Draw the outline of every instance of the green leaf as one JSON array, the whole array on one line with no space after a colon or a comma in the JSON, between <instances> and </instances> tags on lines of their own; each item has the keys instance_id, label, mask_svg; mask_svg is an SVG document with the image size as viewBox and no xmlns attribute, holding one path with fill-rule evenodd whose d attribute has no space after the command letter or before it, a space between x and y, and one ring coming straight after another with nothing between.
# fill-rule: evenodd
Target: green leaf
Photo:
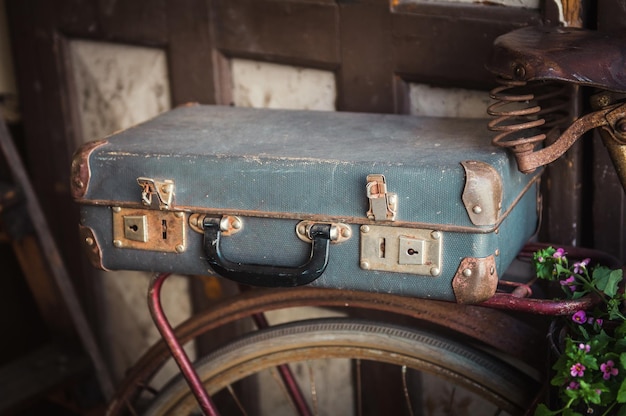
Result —
<instances>
[{"instance_id":1,"label":"green leaf","mask_svg":"<svg viewBox=\"0 0 626 416\"><path fill-rule=\"evenodd\" d=\"M551 411L545 404L541 404L535 409L534 416L551 416L555 415L559 413L559 411Z\"/></svg>"},{"instance_id":2,"label":"green leaf","mask_svg":"<svg viewBox=\"0 0 626 416\"><path fill-rule=\"evenodd\" d=\"M604 292L607 296L612 297L617 294L618 286L622 279L622 269L611 270L605 267L596 267L593 272L593 278L598 289Z\"/></svg>"},{"instance_id":3,"label":"green leaf","mask_svg":"<svg viewBox=\"0 0 626 416\"><path fill-rule=\"evenodd\" d=\"M621 353L619 358L622 369L626 369L626 353Z\"/></svg>"},{"instance_id":4,"label":"green leaf","mask_svg":"<svg viewBox=\"0 0 626 416\"><path fill-rule=\"evenodd\" d=\"M560 264L556 263L554 266L556 271L560 276L560 274L567 275L567 277L573 273L568 269L564 267Z\"/></svg>"},{"instance_id":5,"label":"green leaf","mask_svg":"<svg viewBox=\"0 0 626 416\"><path fill-rule=\"evenodd\" d=\"M617 394L617 402L620 403L626 403L626 380L623 380L621 384Z\"/></svg>"},{"instance_id":6,"label":"green leaf","mask_svg":"<svg viewBox=\"0 0 626 416\"><path fill-rule=\"evenodd\" d=\"M597 370L599 367L596 358L590 355L586 355L582 357L581 362L587 369Z\"/></svg>"},{"instance_id":7,"label":"green leaf","mask_svg":"<svg viewBox=\"0 0 626 416\"><path fill-rule=\"evenodd\" d=\"M590 338L587 329L582 325L578 325L575 327L577 331L579 331L582 336L584 339L585 340L589 340Z\"/></svg>"},{"instance_id":8,"label":"green leaf","mask_svg":"<svg viewBox=\"0 0 626 416\"><path fill-rule=\"evenodd\" d=\"M611 270L603 266L599 266L594 269L592 274L595 284L598 289L603 291L607 284L611 271Z\"/></svg>"}]
</instances>

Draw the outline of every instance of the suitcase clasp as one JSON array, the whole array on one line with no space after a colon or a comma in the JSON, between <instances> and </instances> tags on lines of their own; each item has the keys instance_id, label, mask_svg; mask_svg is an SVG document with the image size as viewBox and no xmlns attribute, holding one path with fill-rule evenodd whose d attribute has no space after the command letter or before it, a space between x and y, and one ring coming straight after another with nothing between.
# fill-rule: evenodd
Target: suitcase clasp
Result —
<instances>
[{"instance_id":1,"label":"suitcase clasp","mask_svg":"<svg viewBox=\"0 0 626 416\"><path fill-rule=\"evenodd\" d=\"M141 199L144 206L152 207L152 196L156 195L158 199L158 205L160 210L164 210L169 209L173 199L174 191L174 181L166 179L161 181L145 177L137 177L137 182L142 189Z\"/></svg>"},{"instance_id":2,"label":"suitcase clasp","mask_svg":"<svg viewBox=\"0 0 626 416\"><path fill-rule=\"evenodd\" d=\"M381 174L371 174L367 176L366 194L369 200L369 209L366 214L368 218L377 221L394 221L396 217L397 207L397 194L388 192L386 182L385 176Z\"/></svg>"}]
</instances>

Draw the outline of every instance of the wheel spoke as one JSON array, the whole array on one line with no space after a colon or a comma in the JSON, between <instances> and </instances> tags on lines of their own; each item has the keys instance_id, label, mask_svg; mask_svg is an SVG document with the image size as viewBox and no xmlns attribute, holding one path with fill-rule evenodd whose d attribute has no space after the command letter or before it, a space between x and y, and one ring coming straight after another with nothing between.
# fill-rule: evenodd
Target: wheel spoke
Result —
<instances>
[{"instance_id":1,"label":"wheel spoke","mask_svg":"<svg viewBox=\"0 0 626 416\"><path fill-rule=\"evenodd\" d=\"M309 374L310 387L313 409L313 415L318 416L319 414L317 395L317 391L316 386L314 370L309 361L307 361L308 372Z\"/></svg>"},{"instance_id":2,"label":"wheel spoke","mask_svg":"<svg viewBox=\"0 0 626 416\"><path fill-rule=\"evenodd\" d=\"M241 412L243 416L247 416L248 415L245 409L238 396L234 390L231 384L229 384L226 388L235 402L237 406Z\"/></svg>"},{"instance_id":3,"label":"wheel spoke","mask_svg":"<svg viewBox=\"0 0 626 416\"><path fill-rule=\"evenodd\" d=\"M356 370L356 390L357 400L357 414L358 416L362 416L362 390L361 367L361 361L360 359L356 359L356 366L355 364Z\"/></svg>"},{"instance_id":4,"label":"wheel spoke","mask_svg":"<svg viewBox=\"0 0 626 416\"><path fill-rule=\"evenodd\" d=\"M405 365L404 364L401 368L402 382L404 395L406 403L409 413L410 416L414 416L413 410L407 384L407 366Z\"/></svg>"}]
</instances>

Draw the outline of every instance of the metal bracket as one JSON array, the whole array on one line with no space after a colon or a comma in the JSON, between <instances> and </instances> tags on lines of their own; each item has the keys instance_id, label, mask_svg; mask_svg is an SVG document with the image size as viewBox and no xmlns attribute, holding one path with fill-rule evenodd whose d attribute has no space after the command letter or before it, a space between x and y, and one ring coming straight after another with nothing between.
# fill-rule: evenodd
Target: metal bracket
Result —
<instances>
[{"instance_id":1,"label":"metal bracket","mask_svg":"<svg viewBox=\"0 0 626 416\"><path fill-rule=\"evenodd\" d=\"M174 181L166 179L161 181L150 178L140 177L136 179L138 184L142 189L141 199L143 206L152 206L153 202L152 196L156 194L158 201L158 208L161 210L169 209L172 203L174 192Z\"/></svg>"},{"instance_id":2,"label":"metal bracket","mask_svg":"<svg viewBox=\"0 0 626 416\"><path fill-rule=\"evenodd\" d=\"M220 232L222 236L230 236L239 232L243 229L244 223L240 217L231 215L223 215L220 220ZM204 234L203 223L204 219L208 216L211 217L211 215L194 213L189 216L189 225L192 230L200 234Z\"/></svg>"},{"instance_id":3,"label":"metal bracket","mask_svg":"<svg viewBox=\"0 0 626 416\"><path fill-rule=\"evenodd\" d=\"M368 218L377 221L394 221L396 217L397 207L397 194L388 192L386 182L385 176L381 174L371 174L367 176L366 194L369 201L369 209L366 214Z\"/></svg>"},{"instance_id":4,"label":"metal bracket","mask_svg":"<svg viewBox=\"0 0 626 416\"><path fill-rule=\"evenodd\" d=\"M502 206L503 194L503 189L502 180L498 172L490 165L481 161L469 161L460 162L465 171L465 185L462 196L462 200L471 222L475 225L484 226L497 224Z\"/></svg>"},{"instance_id":5,"label":"metal bracket","mask_svg":"<svg viewBox=\"0 0 626 416\"><path fill-rule=\"evenodd\" d=\"M351 238L352 232L350 225L343 223L331 223L330 236L331 243L336 244L344 242ZM312 243L311 232L311 227L320 222L310 221L300 221L296 227L296 233L300 240L308 243Z\"/></svg>"},{"instance_id":6,"label":"metal bracket","mask_svg":"<svg viewBox=\"0 0 626 416\"><path fill-rule=\"evenodd\" d=\"M491 255L484 258L473 258L469 257L462 259L453 279L452 284L457 303L478 303L486 300L493 296L496 292L498 281L498 274L496 268L495 256Z\"/></svg>"}]
</instances>

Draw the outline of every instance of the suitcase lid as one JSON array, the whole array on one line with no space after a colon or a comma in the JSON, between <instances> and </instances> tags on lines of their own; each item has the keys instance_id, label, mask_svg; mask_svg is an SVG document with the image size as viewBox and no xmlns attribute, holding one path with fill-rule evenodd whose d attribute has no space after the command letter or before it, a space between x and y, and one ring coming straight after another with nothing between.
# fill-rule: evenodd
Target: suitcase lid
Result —
<instances>
[{"instance_id":1,"label":"suitcase lid","mask_svg":"<svg viewBox=\"0 0 626 416\"><path fill-rule=\"evenodd\" d=\"M371 221L366 216L373 198L388 195L397 199L396 223L422 225L432 224L441 229L450 227L459 231L496 228L523 193L527 191L538 177L518 173L513 157L504 150L491 145L486 120L451 118L427 118L414 116L314 111L274 110L194 105L177 108L139 125L112 135L101 141L84 145L75 155L72 177L74 197L82 203L103 205L140 206L142 191L137 179L144 178L161 184L172 180L173 195L168 209L187 211L305 219L323 218L360 223ZM388 194L370 193L384 190L367 180L370 174L384 174Z\"/></svg>"}]
</instances>

